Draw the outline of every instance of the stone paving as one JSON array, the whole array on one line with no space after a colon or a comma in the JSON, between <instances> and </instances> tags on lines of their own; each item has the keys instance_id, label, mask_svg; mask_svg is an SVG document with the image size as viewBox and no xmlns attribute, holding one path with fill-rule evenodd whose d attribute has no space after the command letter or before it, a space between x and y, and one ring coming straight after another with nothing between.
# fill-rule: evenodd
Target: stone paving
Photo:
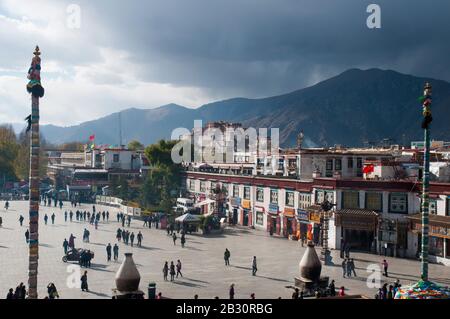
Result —
<instances>
[{"instance_id":1,"label":"stone paving","mask_svg":"<svg viewBox=\"0 0 450 319\"><path fill-rule=\"evenodd\" d=\"M39 292L40 299L46 295L46 285L50 282L54 282L62 298L111 298L115 274L119 267L125 252L131 252L141 274L140 289L146 292L147 283L154 281L157 285L157 291L170 298L190 299L197 293L200 298L227 297L230 283L235 283L236 298L249 298L251 293L255 293L257 298L290 298L292 290L285 287L292 285L298 272L298 265L305 249L297 242L271 237L263 231L238 228L227 228L223 234L206 237L199 235L187 235L185 249L181 247L178 239L176 246L164 230L143 228L143 221L133 220L130 229L136 233L140 230L144 236L142 248L119 244L119 262L107 262L105 247L109 242L113 245L116 241L115 237L117 228L121 226L116 222L116 210L97 205L97 210L110 210L110 222L100 222L98 230L85 222L64 222L64 210L73 210L68 203L64 203L63 209L41 206L40 227ZM0 229L0 297L5 298L8 288L15 288L19 282L27 283L28 249L24 236L28 222L28 202L12 201L8 212L3 209L4 202L0 203L0 215L3 219L3 225ZM367 287L366 280L369 273L366 269L369 264L379 264L384 257L362 253L351 253L355 260L357 276L350 279L342 278L341 260L337 251L332 251L336 266L323 266L322 274L336 280L336 287L345 286L347 294L364 294L372 298L378 289ZM63 251L62 243L72 232L76 238L75 246L87 248L95 252L95 257L92 262L92 268L87 270L90 292L82 292L78 289L68 287L66 283L68 277L67 264L62 262ZM415 260L387 258L390 265L389 270L392 277L387 278L387 282L393 282L398 277L403 285L417 281L421 263ZM162 276L163 261L176 262L178 258L183 264L182 270L184 277L171 282L164 282ZM430 278L436 282L450 286L450 267L434 264L430 264ZM49 216L54 212L56 216L55 225L44 224L43 217L46 212ZM225 267L223 258L225 247L231 251L231 266ZM251 275L252 256L257 256L258 270L256 277ZM84 227L90 230L90 243L82 243L82 234ZM25 218L24 226L20 227L18 219L21 213ZM82 205L80 210L91 210L93 205Z\"/></svg>"}]
</instances>

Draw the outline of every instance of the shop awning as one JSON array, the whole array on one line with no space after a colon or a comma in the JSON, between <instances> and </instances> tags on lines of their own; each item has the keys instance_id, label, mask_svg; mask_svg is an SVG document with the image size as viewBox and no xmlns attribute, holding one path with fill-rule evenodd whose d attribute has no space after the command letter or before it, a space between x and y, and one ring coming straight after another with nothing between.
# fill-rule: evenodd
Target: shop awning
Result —
<instances>
[{"instance_id":1,"label":"shop awning","mask_svg":"<svg viewBox=\"0 0 450 319\"><path fill-rule=\"evenodd\" d=\"M443 227L450 228L450 216L445 216L429 214L429 221L430 225L434 225ZM406 218L417 223L421 223L422 221L422 214L418 213L419 214L415 214L407 216L406 217Z\"/></svg>"},{"instance_id":2,"label":"shop awning","mask_svg":"<svg viewBox=\"0 0 450 319\"><path fill-rule=\"evenodd\" d=\"M335 212L335 222L336 226L341 226L348 229L365 230L373 231L376 230L379 215L380 214L372 210L360 209L342 209Z\"/></svg>"}]
</instances>

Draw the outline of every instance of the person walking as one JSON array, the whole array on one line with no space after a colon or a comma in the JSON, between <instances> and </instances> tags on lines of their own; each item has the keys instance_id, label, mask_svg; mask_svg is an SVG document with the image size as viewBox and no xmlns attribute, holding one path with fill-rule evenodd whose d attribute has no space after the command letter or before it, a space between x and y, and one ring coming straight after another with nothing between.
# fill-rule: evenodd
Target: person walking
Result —
<instances>
[{"instance_id":1,"label":"person walking","mask_svg":"<svg viewBox=\"0 0 450 319\"><path fill-rule=\"evenodd\" d=\"M106 221L109 222L109 211L106 211Z\"/></svg>"},{"instance_id":2,"label":"person walking","mask_svg":"<svg viewBox=\"0 0 450 319\"><path fill-rule=\"evenodd\" d=\"M182 265L180 260L177 260L176 271L176 277L177 279L179 274L182 278L183 276L181 272Z\"/></svg>"},{"instance_id":3,"label":"person walking","mask_svg":"<svg viewBox=\"0 0 450 319\"><path fill-rule=\"evenodd\" d=\"M233 282L230 286L229 293L229 299L234 299L235 293L234 284Z\"/></svg>"},{"instance_id":4,"label":"person walking","mask_svg":"<svg viewBox=\"0 0 450 319\"><path fill-rule=\"evenodd\" d=\"M69 214L70 220L71 223L73 219L73 213L71 210Z\"/></svg>"},{"instance_id":5,"label":"person walking","mask_svg":"<svg viewBox=\"0 0 450 319\"><path fill-rule=\"evenodd\" d=\"M53 225L55 221L55 215L54 212L51 216L51 219Z\"/></svg>"},{"instance_id":6,"label":"person walking","mask_svg":"<svg viewBox=\"0 0 450 319\"><path fill-rule=\"evenodd\" d=\"M226 247L224 254L225 265L228 266L230 265L229 261L230 257L230 252Z\"/></svg>"},{"instance_id":7,"label":"person walking","mask_svg":"<svg viewBox=\"0 0 450 319\"><path fill-rule=\"evenodd\" d=\"M22 227L24 219L25 218L21 215L20 214L19 221L21 227Z\"/></svg>"},{"instance_id":8,"label":"person walking","mask_svg":"<svg viewBox=\"0 0 450 319\"><path fill-rule=\"evenodd\" d=\"M132 247L133 247L135 236L133 231L130 236L130 242Z\"/></svg>"},{"instance_id":9,"label":"person walking","mask_svg":"<svg viewBox=\"0 0 450 319\"><path fill-rule=\"evenodd\" d=\"M69 238L69 247L72 249L76 248L75 247L74 241L76 237L72 236L74 235L72 233Z\"/></svg>"},{"instance_id":10,"label":"person walking","mask_svg":"<svg viewBox=\"0 0 450 319\"><path fill-rule=\"evenodd\" d=\"M344 258L344 259L341 264L343 273L343 278L345 278L347 266L347 259Z\"/></svg>"},{"instance_id":11,"label":"person walking","mask_svg":"<svg viewBox=\"0 0 450 319\"><path fill-rule=\"evenodd\" d=\"M354 277L357 277L355 269L354 259L352 257L350 260L350 270Z\"/></svg>"},{"instance_id":12,"label":"person walking","mask_svg":"<svg viewBox=\"0 0 450 319\"><path fill-rule=\"evenodd\" d=\"M116 237L118 242L120 242L122 238L122 231L120 228L117 230Z\"/></svg>"},{"instance_id":13,"label":"person walking","mask_svg":"<svg viewBox=\"0 0 450 319\"><path fill-rule=\"evenodd\" d=\"M54 283L49 283L47 287L48 299L53 299L58 298L59 300L59 295L57 291L56 286L55 287Z\"/></svg>"},{"instance_id":14,"label":"person walking","mask_svg":"<svg viewBox=\"0 0 450 319\"><path fill-rule=\"evenodd\" d=\"M29 236L30 234L28 228L25 233L26 244L27 243L29 242Z\"/></svg>"},{"instance_id":15,"label":"person walking","mask_svg":"<svg viewBox=\"0 0 450 319\"><path fill-rule=\"evenodd\" d=\"M46 214L45 213L44 218L45 225L47 225L48 219L48 215Z\"/></svg>"},{"instance_id":16,"label":"person walking","mask_svg":"<svg viewBox=\"0 0 450 319\"><path fill-rule=\"evenodd\" d=\"M336 294L335 286L335 282L336 281L332 280L328 287L329 289L330 296L335 296Z\"/></svg>"},{"instance_id":17,"label":"person walking","mask_svg":"<svg viewBox=\"0 0 450 319\"><path fill-rule=\"evenodd\" d=\"M257 271L257 265L256 256L253 257L252 266L252 275L255 276Z\"/></svg>"},{"instance_id":18,"label":"person walking","mask_svg":"<svg viewBox=\"0 0 450 319\"><path fill-rule=\"evenodd\" d=\"M171 277L170 281L174 281L175 275L176 274L174 262L172 261L171 260L170 269L170 277Z\"/></svg>"},{"instance_id":19,"label":"person walking","mask_svg":"<svg viewBox=\"0 0 450 319\"><path fill-rule=\"evenodd\" d=\"M167 281L169 269L168 262L166 261L163 267L163 275L164 281Z\"/></svg>"},{"instance_id":20,"label":"person walking","mask_svg":"<svg viewBox=\"0 0 450 319\"><path fill-rule=\"evenodd\" d=\"M176 243L177 237L175 232L173 232L172 237L174 245L176 245Z\"/></svg>"},{"instance_id":21,"label":"person walking","mask_svg":"<svg viewBox=\"0 0 450 319\"><path fill-rule=\"evenodd\" d=\"M141 232L139 231L137 235L137 246L140 247L142 246L142 242L143 236Z\"/></svg>"},{"instance_id":22,"label":"person walking","mask_svg":"<svg viewBox=\"0 0 450 319\"><path fill-rule=\"evenodd\" d=\"M384 272L384 276L387 277L388 277L388 262L384 259L382 263L383 270Z\"/></svg>"},{"instance_id":23,"label":"person walking","mask_svg":"<svg viewBox=\"0 0 450 319\"><path fill-rule=\"evenodd\" d=\"M145 216L144 218L144 222L143 227L147 227L146 226L148 227L148 216Z\"/></svg>"},{"instance_id":24,"label":"person walking","mask_svg":"<svg viewBox=\"0 0 450 319\"><path fill-rule=\"evenodd\" d=\"M108 262L111 261L112 249L112 247L110 243L108 243L108 245L106 247L107 256L107 260Z\"/></svg>"},{"instance_id":25,"label":"person walking","mask_svg":"<svg viewBox=\"0 0 450 319\"><path fill-rule=\"evenodd\" d=\"M12 288L10 288L8 293L6 297L7 300L11 300L14 299L14 289Z\"/></svg>"},{"instance_id":26,"label":"person walking","mask_svg":"<svg viewBox=\"0 0 450 319\"><path fill-rule=\"evenodd\" d=\"M88 284L87 271L85 271L83 275L81 277L81 290L84 291L88 292L89 291L88 288Z\"/></svg>"},{"instance_id":27,"label":"person walking","mask_svg":"<svg viewBox=\"0 0 450 319\"><path fill-rule=\"evenodd\" d=\"M186 241L186 240L184 232L183 232L181 236L180 243L181 241L181 246L183 249Z\"/></svg>"},{"instance_id":28,"label":"person walking","mask_svg":"<svg viewBox=\"0 0 450 319\"><path fill-rule=\"evenodd\" d=\"M64 254L66 255L68 251L69 243L66 238L65 238L63 242L63 244Z\"/></svg>"},{"instance_id":29,"label":"person walking","mask_svg":"<svg viewBox=\"0 0 450 319\"><path fill-rule=\"evenodd\" d=\"M67 211L65 211L64 216L65 222L67 222L67 219L68 215Z\"/></svg>"},{"instance_id":30,"label":"person walking","mask_svg":"<svg viewBox=\"0 0 450 319\"><path fill-rule=\"evenodd\" d=\"M115 261L119 260L118 259L119 248L117 244L118 243L116 243L113 248L114 260Z\"/></svg>"},{"instance_id":31,"label":"person walking","mask_svg":"<svg viewBox=\"0 0 450 319\"><path fill-rule=\"evenodd\" d=\"M346 273L348 278L350 278L352 276L351 261L352 260L348 259L346 265Z\"/></svg>"}]
</instances>

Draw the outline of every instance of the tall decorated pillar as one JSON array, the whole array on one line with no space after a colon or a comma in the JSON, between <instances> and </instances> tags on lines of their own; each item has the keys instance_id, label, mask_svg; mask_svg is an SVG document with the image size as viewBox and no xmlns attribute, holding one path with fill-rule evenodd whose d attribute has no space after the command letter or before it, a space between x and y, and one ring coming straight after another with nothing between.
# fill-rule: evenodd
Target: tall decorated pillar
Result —
<instances>
[{"instance_id":1,"label":"tall decorated pillar","mask_svg":"<svg viewBox=\"0 0 450 319\"><path fill-rule=\"evenodd\" d=\"M423 118L421 127L424 131L424 156L423 169L422 192L422 201L421 205L422 223L421 231L422 235L421 240L421 280L411 286L401 287L395 296L395 299L450 299L450 288L438 285L429 280L428 267L429 233L429 185L430 151L430 127L432 120L431 104L432 100L432 88L430 84L426 83L424 88L424 92L423 96L419 98L422 104L422 112Z\"/></svg>"},{"instance_id":2,"label":"tall decorated pillar","mask_svg":"<svg viewBox=\"0 0 450 319\"><path fill-rule=\"evenodd\" d=\"M31 130L30 139L30 162L29 185L29 230L30 234L29 239L29 268L28 273L29 299L38 299L37 286L39 249L39 244L38 240L39 236L38 230L39 214L39 188L40 184L39 173L39 154L40 150L39 127L39 100L44 94L44 89L41 85L41 80L40 76L41 64L40 51L38 46L36 46L33 58L28 73L29 82L27 85L27 90L31 95L31 114L28 118L29 124L28 130Z\"/></svg>"}]
</instances>

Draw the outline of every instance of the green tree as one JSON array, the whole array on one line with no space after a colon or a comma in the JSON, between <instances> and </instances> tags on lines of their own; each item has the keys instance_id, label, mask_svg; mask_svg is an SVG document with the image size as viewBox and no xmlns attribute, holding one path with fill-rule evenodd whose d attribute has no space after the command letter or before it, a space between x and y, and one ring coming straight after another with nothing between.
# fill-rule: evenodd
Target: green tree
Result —
<instances>
[{"instance_id":1,"label":"green tree","mask_svg":"<svg viewBox=\"0 0 450 319\"><path fill-rule=\"evenodd\" d=\"M137 140L133 140L129 142L127 148L130 150L135 151L140 150L144 150L144 148L145 148L143 144Z\"/></svg>"}]
</instances>

